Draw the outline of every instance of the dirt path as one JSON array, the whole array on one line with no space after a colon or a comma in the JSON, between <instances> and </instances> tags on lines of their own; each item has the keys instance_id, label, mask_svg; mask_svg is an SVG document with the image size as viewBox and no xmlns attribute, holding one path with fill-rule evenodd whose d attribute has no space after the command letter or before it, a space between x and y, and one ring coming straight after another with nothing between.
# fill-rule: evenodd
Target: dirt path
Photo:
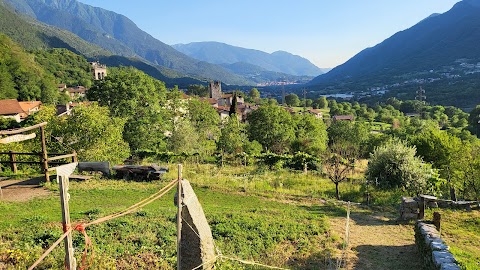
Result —
<instances>
[{"instance_id":1,"label":"dirt path","mask_svg":"<svg viewBox=\"0 0 480 270\"><path fill-rule=\"evenodd\" d=\"M349 248L347 254L347 265L346 269L365 270L383 270L387 269L406 270L422 269L422 262L419 254L415 246L414 237L413 225L409 225L397 224L396 217L378 213L366 211L358 209L353 209L351 215ZM344 237L345 233L345 218L331 218L332 227L336 233Z\"/></svg>"},{"instance_id":2,"label":"dirt path","mask_svg":"<svg viewBox=\"0 0 480 270\"><path fill-rule=\"evenodd\" d=\"M15 202L27 201L33 198L38 197L47 196L52 193L45 188L39 185L41 178L34 178L27 180L6 180L0 181L0 201L17 201Z\"/></svg>"}]
</instances>

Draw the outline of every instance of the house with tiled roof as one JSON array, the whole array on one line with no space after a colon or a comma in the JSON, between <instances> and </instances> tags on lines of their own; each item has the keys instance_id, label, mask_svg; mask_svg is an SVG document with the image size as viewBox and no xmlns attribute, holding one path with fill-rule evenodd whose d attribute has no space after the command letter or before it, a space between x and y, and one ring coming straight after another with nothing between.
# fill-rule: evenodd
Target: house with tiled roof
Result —
<instances>
[{"instance_id":1,"label":"house with tiled roof","mask_svg":"<svg viewBox=\"0 0 480 270\"><path fill-rule=\"evenodd\" d=\"M323 112L319 111L321 110L315 109L309 109L307 112L312 115L319 119L323 118Z\"/></svg>"},{"instance_id":2,"label":"house with tiled roof","mask_svg":"<svg viewBox=\"0 0 480 270\"><path fill-rule=\"evenodd\" d=\"M10 118L14 119L18 122L21 122L22 118L22 114L26 114L22 108L19 103L16 99L7 99L5 100L0 100L0 116L6 118Z\"/></svg>"},{"instance_id":3,"label":"house with tiled roof","mask_svg":"<svg viewBox=\"0 0 480 270\"><path fill-rule=\"evenodd\" d=\"M21 115L22 120L23 119L39 111L42 104L42 102L40 101L20 101L19 104L24 112L25 113Z\"/></svg>"}]
</instances>

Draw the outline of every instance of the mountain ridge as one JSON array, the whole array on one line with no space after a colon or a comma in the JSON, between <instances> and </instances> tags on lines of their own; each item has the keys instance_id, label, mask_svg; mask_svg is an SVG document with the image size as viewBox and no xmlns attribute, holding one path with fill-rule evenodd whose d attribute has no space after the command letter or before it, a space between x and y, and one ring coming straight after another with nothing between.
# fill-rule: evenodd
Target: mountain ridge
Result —
<instances>
[{"instance_id":1,"label":"mountain ridge","mask_svg":"<svg viewBox=\"0 0 480 270\"><path fill-rule=\"evenodd\" d=\"M250 49L214 41L208 41L204 42L193 42L185 44L175 44L171 46L183 53L199 60L205 61L210 63L223 65L226 64L233 64L238 62L242 62L256 65L270 71L284 73L297 76L316 76L323 73L321 69L313 64L307 59L297 55L284 51L277 51L270 53L255 49Z\"/></svg>"},{"instance_id":2,"label":"mountain ridge","mask_svg":"<svg viewBox=\"0 0 480 270\"><path fill-rule=\"evenodd\" d=\"M196 60L181 53L137 27L135 23L123 15L97 7L90 6L74 0L3 0L18 11L33 17L43 22L69 31L90 42L121 56L132 57L136 56L142 58L151 63L175 70L188 76L194 76L200 79L212 79L221 80L225 83L243 85L252 83L240 76L232 73L220 66L210 64L206 62Z\"/></svg>"},{"instance_id":3,"label":"mountain ridge","mask_svg":"<svg viewBox=\"0 0 480 270\"><path fill-rule=\"evenodd\" d=\"M480 28L468 26L472 24L480 27L480 0L465 0L456 4L447 12L434 16L430 16L411 27L405 30L396 33L382 42L373 47L367 48L356 55L343 64L338 66L327 73L317 77L310 82L310 85L351 81L356 78L364 76L374 77L380 73L400 75L399 73L418 72L437 66L447 65L461 58L475 58L480 57L480 51L474 43L480 41ZM461 29L474 29L469 31Z\"/></svg>"}]
</instances>

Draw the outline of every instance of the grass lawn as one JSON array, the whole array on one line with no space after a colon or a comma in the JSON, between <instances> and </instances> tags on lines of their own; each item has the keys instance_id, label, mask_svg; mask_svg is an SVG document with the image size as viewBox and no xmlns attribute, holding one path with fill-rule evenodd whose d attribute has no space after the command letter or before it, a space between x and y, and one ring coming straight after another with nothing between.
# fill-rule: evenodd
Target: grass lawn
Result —
<instances>
[{"instance_id":1,"label":"grass lawn","mask_svg":"<svg viewBox=\"0 0 480 270\"><path fill-rule=\"evenodd\" d=\"M203 207L216 244L223 255L290 269L335 269L344 243L346 207L332 200L335 194L334 184L315 172L304 173L285 170L272 171L259 167L225 166L187 164L184 168L183 177L190 181ZM173 204L173 190L166 196L135 213L86 228L94 246L92 269L174 269L176 261L176 208ZM373 209L361 208L352 210L351 244L347 266L369 269L387 269L396 264L397 256L413 256L413 228L409 225L397 225L395 221L396 211L402 192L388 192L375 190L369 187ZM32 264L61 234L61 218L58 185L52 184L46 186L53 191L50 196L31 200L27 202L0 202L0 269L24 269ZM139 182L103 179L93 179L86 182L70 182L70 209L72 222L89 221L123 210L157 191L169 181ZM445 221L443 232L445 239L452 247L452 251L465 266L478 261L478 214L475 218L452 211L452 228L447 227L450 222ZM362 174L361 169L352 176L354 180L340 185L340 193L343 201L364 202L365 187L360 179ZM63 244L54 250L37 269L63 269ZM217 261L216 269L264 269L226 260ZM84 244L83 235L74 232L74 245L79 263ZM171 165L165 179L175 179L177 174L175 165ZM455 219L465 222L463 231L453 226ZM411 264L399 269L415 269ZM450 216L445 214L446 221Z\"/></svg>"},{"instance_id":2,"label":"grass lawn","mask_svg":"<svg viewBox=\"0 0 480 270\"><path fill-rule=\"evenodd\" d=\"M318 207L314 209L311 202L290 201L283 197L276 198L272 195L262 196L247 191L255 184L246 185L242 184L223 189L221 183L210 186L205 183L221 178L211 174L194 176L199 171L210 172L209 167L201 166L194 170L184 170L185 178L191 181L208 219L217 246L225 255L247 260L252 260L266 264L297 269L315 269L322 268L336 259L337 247L341 246L341 240L331 233L327 216L345 216L344 208L334 206L326 207L319 211ZM136 213L87 228L88 235L92 238L94 246L92 269L174 269L176 260L176 226L175 222L176 208L173 204L173 190L166 196ZM0 202L0 210L3 214L0 224L0 268L13 269L24 269L32 264L61 234L61 218L59 197L56 185L52 184L53 195L42 199L36 199L26 202ZM89 221L124 209L158 190L166 182L158 181L145 183L101 179L82 182L70 182L70 202L71 220L76 221ZM57 247L52 254L48 256L38 269L61 269L63 265L63 247ZM230 261L219 261L216 269L259 269ZM84 243L83 236L74 232L74 244L79 263ZM166 178L173 178L176 172L172 172ZM292 196L301 192L291 192ZM265 189L267 195L271 190Z\"/></svg>"},{"instance_id":3,"label":"grass lawn","mask_svg":"<svg viewBox=\"0 0 480 270\"><path fill-rule=\"evenodd\" d=\"M480 269L480 211L476 210L469 212L462 210L433 209L428 212L426 218L430 220L433 216L433 211L437 211L441 213L442 220L441 225L441 238L450 246L450 250L455 257L459 262L462 268L468 270L473 270Z\"/></svg>"}]
</instances>

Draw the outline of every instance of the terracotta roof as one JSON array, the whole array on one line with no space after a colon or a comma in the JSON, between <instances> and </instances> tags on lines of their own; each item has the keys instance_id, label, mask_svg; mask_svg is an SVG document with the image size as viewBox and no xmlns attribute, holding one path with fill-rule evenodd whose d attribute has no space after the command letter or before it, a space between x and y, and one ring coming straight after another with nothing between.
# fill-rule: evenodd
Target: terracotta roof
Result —
<instances>
[{"instance_id":1,"label":"terracotta roof","mask_svg":"<svg viewBox=\"0 0 480 270\"><path fill-rule=\"evenodd\" d=\"M354 116L352 115L337 115L333 116L333 119L336 120L353 120L354 118Z\"/></svg>"},{"instance_id":2,"label":"terracotta roof","mask_svg":"<svg viewBox=\"0 0 480 270\"><path fill-rule=\"evenodd\" d=\"M309 109L308 112L318 114L322 114L322 112L320 110L316 109Z\"/></svg>"},{"instance_id":3,"label":"terracotta roof","mask_svg":"<svg viewBox=\"0 0 480 270\"><path fill-rule=\"evenodd\" d=\"M23 110L23 111L28 112L32 109L36 107L38 107L43 103L40 101L28 101L26 102L19 102L19 104Z\"/></svg>"},{"instance_id":4,"label":"terracotta roof","mask_svg":"<svg viewBox=\"0 0 480 270\"><path fill-rule=\"evenodd\" d=\"M0 115L12 115L22 113L24 113L24 111L17 100L13 99L8 99L6 100L0 100Z\"/></svg>"}]
</instances>

